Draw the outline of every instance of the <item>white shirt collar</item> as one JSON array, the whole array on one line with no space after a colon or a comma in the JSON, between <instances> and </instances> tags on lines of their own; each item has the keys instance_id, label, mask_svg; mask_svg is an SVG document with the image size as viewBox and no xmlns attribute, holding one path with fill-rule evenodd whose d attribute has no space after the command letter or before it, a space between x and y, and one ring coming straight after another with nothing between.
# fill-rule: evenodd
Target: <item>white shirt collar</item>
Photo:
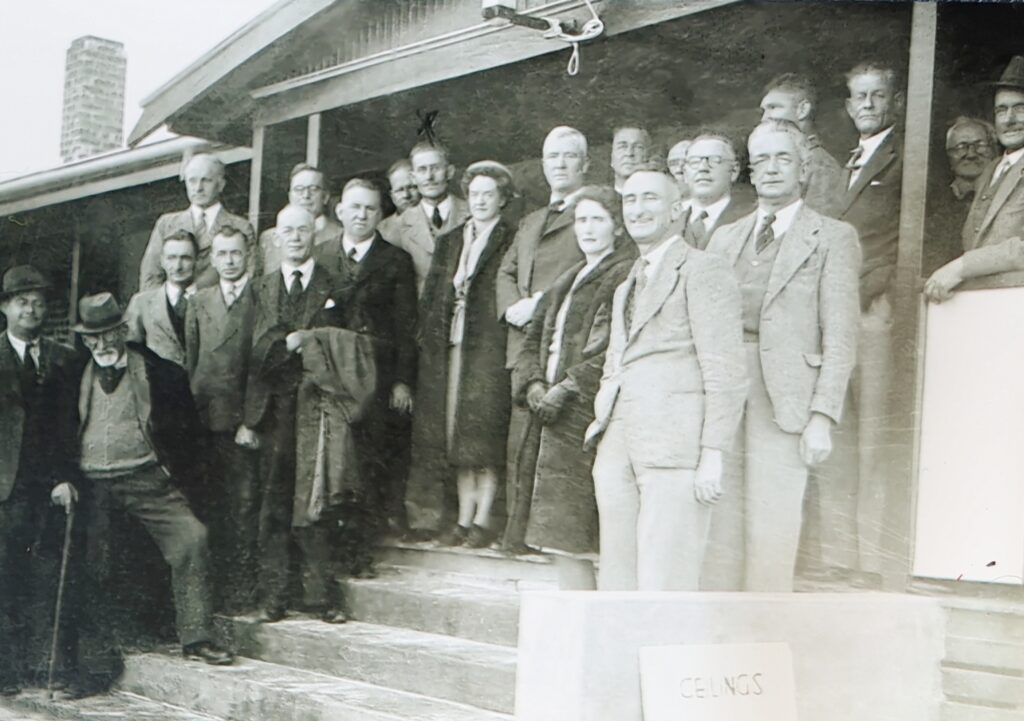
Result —
<instances>
[{"instance_id":1,"label":"white shirt collar","mask_svg":"<svg viewBox=\"0 0 1024 721\"><path fill-rule=\"evenodd\" d=\"M582 191L584 187L581 187L558 199L553 193L549 198L549 205L553 205L558 204L558 212L562 212L570 205L574 203L577 197Z\"/></svg>"},{"instance_id":2,"label":"white shirt collar","mask_svg":"<svg viewBox=\"0 0 1024 721\"><path fill-rule=\"evenodd\" d=\"M248 281L248 274L244 274L240 278L234 281L220 280L220 287L225 298L229 290L233 290L236 299L241 295Z\"/></svg>"},{"instance_id":3,"label":"white shirt collar","mask_svg":"<svg viewBox=\"0 0 1024 721\"><path fill-rule=\"evenodd\" d=\"M353 258L356 262L360 262L369 250L375 238L375 234L370 236L368 239L358 242L351 241L346 233L342 239L343 251L347 257L354 248L355 252Z\"/></svg>"},{"instance_id":4,"label":"white shirt collar","mask_svg":"<svg viewBox=\"0 0 1024 721\"><path fill-rule=\"evenodd\" d=\"M204 209L194 205L190 207L194 221L198 221L200 213L204 216L204 219L207 230L211 229L218 214L222 207L222 203L218 201Z\"/></svg>"},{"instance_id":5,"label":"white shirt collar","mask_svg":"<svg viewBox=\"0 0 1024 721\"><path fill-rule=\"evenodd\" d=\"M772 230L775 238L781 237L790 228L803 204L802 200L798 199L783 208L774 212L775 219L772 225ZM757 227L759 230L769 212L758 207L757 216Z\"/></svg>"},{"instance_id":6,"label":"white shirt collar","mask_svg":"<svg viewBox=\"0 0 1024 721\"><path fill-rule=\"evenodd\" d=\"M884 130L867 138L861 138L858 143L858 147L862 150L861 155L858 161L859 167L863 167L878 149L878 148L893 131L893 125Z\"/></svg>"},{"instance_id":7,"label":"white shirt collar","mask_svg":"<svg viewBox=\"0 0 1024 721\"><path fill-rule=\"evenodd\" d=\"M642 256L647 262L645 269L645 273L648 280L652 279L658 267L669 250L676 242L680 240L680 236L676 234L664 241L654 249Z\"/></svg>"},{"instance_id":8,"label":"white shirt collar","mask_svg":"<svg viewBox=\"0 0 1024 721\"><path fill-rule=\"evenodd\" d=\"M165 282L164 287L166 296L171 305L172 306L176 305L180 297L185 290L169 282Z\"/></svg>"},{"instance_id":9,"label":"white shirt collar","mask_svg":"<svg viewBox=\"0 0 1024 721\"><path fill-rule=\"evenodd\" d=\"M1023 156L1024 158L1024 147L1023 147L1014 151L1005 153L1001 162L1005 161L1009 161L1009 166L1013 165L1020 161Z\"/></svg>"},{"instance_id":10,"label":"white shirt collar","mask_svg":"<svg viewBox=\"0 0 1024 721\"><path fill-rule=\"evenodd\" d=\"M432 218L433 213L435 206L439 211L443 221L447 221L451 211L453 202L451 195L447 195L444 200L436 204L425 198L421 198L421 207L429 222Z\"/></svg>"},{"instance_id":11,"label":"white shirt collar","mask_svg":"<svg viewBox=\"0 0 1024 721\"><path fill-rule=\"evenodd\" d=\"M707 206L702 206L697 198L691 199L692 218L696 219L702 211L707 213L707 217L704 222L706 228L713 228L731 200L731 194L727 193L725 196Z\"/></svg>"},{"instance_id":12,"label":"white shirt collar","mask_svg":"<svg viewBox=\"0 0 1024 721\"><path fill-rule=\"evenodd\" d=\"M297 270L301 272L301 280L303 291L307 288L311 280L315 265L315 259L311 257L299 266L295 266L286 260L282 260L281 267L281 272L283 276L286 288L290 291L293 278L293 272Z\"/></svg>"},{"instance_id":13,"label":"white shirt collar","mask_svg":"<svg viewBox=\"0 0 1024 721\"><path fill-rule=\"evenodd\" d=\"M20 361L24 361L25 353L28 343L16 337L8 330L7 333L8 339L18 356ZM33 359L38 361L39 345L40 339L38 338L33 341L34 347Z\"/></svg>"}]
</instances>

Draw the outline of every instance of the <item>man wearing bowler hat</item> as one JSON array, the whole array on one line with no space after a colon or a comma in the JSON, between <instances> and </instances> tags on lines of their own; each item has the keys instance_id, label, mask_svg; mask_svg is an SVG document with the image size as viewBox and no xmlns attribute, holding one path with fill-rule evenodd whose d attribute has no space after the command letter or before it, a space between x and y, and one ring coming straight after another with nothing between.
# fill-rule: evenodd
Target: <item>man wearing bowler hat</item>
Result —
<instances>
[{"instance_id":1,"label":"man wearing bowler hat","mask_svg":"<svg viewBox=\"0 0 1024 721\"><path fill-rule=\"evenodd\" d=\"M1024 56L1014 56L994 87L994 124L997 137L1005 152L990 162L975 182L975 196L962 231L963 255L935 271L926 283L924 293L930 301L941 302L950 298L954 289L966 280L996 273L1016 273L1005 277L1006 283L1019 284L1024 278L1024 246L1021 237L1024 220Z\"/></svg>"},{"instance_id":2,"label":"man wearing bowler hat","mask_svg":"<svg viewBox=\"0 0 1024 721\"><path fill-rule=\"evenodd\" d=\"M74 396L75 353L68 347L41 336L47 310L45 293L50 286L42 274L32 266L22 265L11 268L3 275L0 306L8 326L0 337L0 389L5 399L0 405L0 599L0 695L16 694L21 686L31 682L32 670L41 670L45 644L31 642L40 640L45 622L34 610L51 604L52 566L41 567L40 551L59 549L59 533L53 533L48 500L67 508L78 493L70 482L75 473L67 452L73 433L68 398Z\"/></svg>"},{"instance_id":3,"label":"man wearing bowler hat","mask_svg":"<svg viewBox=\"0 0 1024 721\"><path fill-rule=\"evenodd\" d=\"M215 665L231 664L234 658L212 645L210 580L206 529L194 516L174 477L190 472L195 452L192 446L198 424L185 370L141 345L125 341L127 331L120 306L109 292L82 298L79 307L81 322L73 327L92 356L80 377L78 399L78 463L82 479L90 487L86 560L90 585L81 632L80 660L93 673L103 673L113 658L106 652L103 633L110 611L106 608L111 552L108 530L113 513L126 513L142 524L171 568L177 629L185 657Z\"/></svg>"}]
</instances>

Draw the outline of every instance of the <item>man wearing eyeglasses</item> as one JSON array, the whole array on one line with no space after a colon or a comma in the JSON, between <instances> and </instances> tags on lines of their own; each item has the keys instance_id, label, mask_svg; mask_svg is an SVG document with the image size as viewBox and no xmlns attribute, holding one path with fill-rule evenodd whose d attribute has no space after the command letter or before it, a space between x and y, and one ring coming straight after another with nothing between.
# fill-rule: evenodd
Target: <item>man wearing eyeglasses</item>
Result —
<instances>
[{"instance_id":1,"label":"man wearing eyeglasses","mask_svg":"<svg viewBox=\"0 0 1024 721\"><path fill-rule=\"evenodd\" d=\"M613 135L610 166L614 175L614 189L621 196L623 186L626 180L642 163L646 163L651 144L650 136L646 130L637 126L623 126L615 129Z\"/></svg>"},{"instance_id":2,"label":"man wearing eyeglasses","mask_svg":"<svg viewBox=\"0 0 1024 721\"><path fill-rule=\"evenodd\" d=\"M676 181L680 191L681 199L685 202L689 200L690 196L690 190L685 178L685 166L686 154L688 149L692 143L690 139L684 139L674 144L670 149L666 157L666 162L669 172Z\"/></svg>"},{"instance_id":3,"label":"man wearing eyeglasses","mask_svg":"<svg viewBox=\"0 0 1024 721\"><path fill-rule=\"evenodd\" d=\"M723 133L711 132L698 135L686 151L684 177L691 191L689 214L683 219L685 226L683 237L693 246L702 250L706 248L709 239L717 228L737 220L751 211L751 204L739 195L734 195L733 190L739 175L740 169L735 148L730 138Z\"/></svg>"},{"instance_id":4,"label":"man wearing eyeglasses","mask_svg":"<svg viewBox=\"0 0 1024 721\"><path fill-rule=\"evenodd\" d=\"M770 591L791 591L802 520L802 507L809 469L827 460L832 450L832 430L841 418L848 383L854 366L858 319L858 271L861 256L855 229L817 213L800 198L808 170L809 150L805 135L792 121L767 119L755 128L748 141L752 181L759 197L756 211L714 233L707 250L726 258L733 267L741 290L743 335L750 385L738 443L727 465L734 489L726 487L713 519L706 567L725 590Z\"/></svg>"},{"instance_id":5,"label":"man wearing eyeglasses","mask_svg":"<svg viewBox=\"0 0 1024 721\"><path fill-rule=\"evenodd\" d=\"M314 246L315 253L322 258L333 256L336 260L340 255L342 226L327 214L326 207L329 196L324 175L318 168L306 163L301 163L293 167L290 176L288 197L290 205L304 208L315 217ZM280 269L282 253L282 241L277 235L275 228L271 228L260 234L259 244L262 261L262 273L274 272ZM255 278L260 277L250 272L248 277Z\"/></svg>"}]
</instances>

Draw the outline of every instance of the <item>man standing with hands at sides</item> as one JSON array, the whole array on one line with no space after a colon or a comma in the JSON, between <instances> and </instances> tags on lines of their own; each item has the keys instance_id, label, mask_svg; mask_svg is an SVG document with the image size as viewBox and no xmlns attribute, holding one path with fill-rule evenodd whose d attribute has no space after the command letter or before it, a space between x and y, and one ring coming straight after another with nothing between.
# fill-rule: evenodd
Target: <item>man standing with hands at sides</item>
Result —
<instances>
[{"instance_id":1,"label":"man standing with hands at sides","mask_svg":"<svg viewBox=\"0 0 1024 721\"><path fill-rule=\"evenodd\" d=\"M190 297L196 292L193 284L196 265L197 245L194 237L189 231L177 230L163 239L160 260L166 279L160 286L136 293L131 299L125 312L125 319L128 326L128 340L145 345L162 357L181 366L185 367L185 320Z\"/></svg>"},{"instance_id":2,"label":"man standing with hands at sides","mask_svg":"<svg viewBox=\"0 0 1024 721\"><path fill-rule=\"evenodd\" d=\"M416 205L420 202L420 195L412 173L412 166L408 158L402 158L392 164L387 173L389 188L389 196L395 208L394 213L388 217L383 219L379 225L379 231L385 239L396 236L400 217L405 210Z\"/></svg>"},{"instance_id":3,"label":"man standing with hands at sides","mask_svg":"<svg viewBox=\"0 0 1024 721\"><path fill-rule=\"evenodd\" d=\"M69 454L74 442L75 355L72 349L41 336L47 312L46 293L50 286L41 273L31 265L14 266L4 274L0 291L0 310L6 318L6 330L0 337L0 376L7 394L0 410L0 614L0 696L14 695L31 682L30 671L44 655L43 648L32 648L31 639L45 636L38 632L53 620L36 610L50 607L52 597L34 598L33 590L51 590L50 578L39 584L38 575L52 569L40 567L37 542L47 525L47 508L51 500L67 510L78 498L77 491L70 481L78 476Z\"/></svg>"},{"instance_id":4,"label":"man standing with hands at sides","mask_svg":"<svg viewBox=\"0 0 1024 721\"><path fill-rule=\"evenodd\" d=\"M729 462L742 465L742 492L720 506L714 524L744 521L731 538L746 550L743 591L791 591L802 518L802 505L809 468L826 460L832 451L831 430L840 419L848 383L855 361L858 316L857 281L860 253L854 228L818 214L801 200L802 184L806 176L809 151L804 135L793 122L768 119L755 128L748 141L752 180L758 194L758 210L738 222L719 229L712 238L707 251L723 256L734 267L742 295L742 327L750 389L740 433L740 453ZM710 551L709 564L736 551L720 542Z\"/></svg>"},{"instance_id":5,"label":"man standing with hands at sides","mask_svg":"<svg viewBox=\"0 0 1024 721\"><path fill-rule=\"evenodd\" d=\"M413 175L420 197L419 203L405 210L390 230L391 236L384 235L385 239L402 249L411 256L415 268L418 294L422 293L423 287L431 262L436 238L463 223L469 216L468 204L462 199L449 194L449 184L456 170L449 162L447 149L441 145L422 142L414 146L409 157Z\"/></svg>"},{"instance_id":6,"label":"man standing with hands at sides","mask_svg":"<svg viewBox=\"0 0 1024 721\"><path fill-rule=\"evenodd\" d=\"M514 368L525 337L525 327L531 320L542 295L562 273L585 258L575 241L573 205L576 196L582 188L589 165L587 139L578 130L560 125L549 132L543 144L542 168L550 189L550 204L526 215L521 221L511 244L503 255L496 279L496 300L500 316L508 324L507 337L506 368ZM525 540L537 454L539 450L540 427L531 422L529 410L515 408L509 424L506 482L508 519L502 547L513 554L526 552Z\"/></svg>"},{"instance_id":7,"label":"man standing with hands at sides","mask_svg":"<svg viewBox=\"0 0 1024 721\"><path fill-rule=\"evenodd\" d=\"M242 418L255 312L249 277L246 270L248 250L244 235L232 227L223 227L212 240L211 261L219 277L219 285L198 291L190 302L186 319L186 364L200 421L208 434L207 480L204 489L211 540L210 545L215 574L221 581L220 605L226 612L238 612L248 609L253 598L257 533L256 501L257 459L254 434L242 424Z\"/></svg>"},{"instance_id":8,"label":"man standing with hands at sides","mask_svg":"<svg viewBox=\"0 0 1024 721\"><path fill-rule=\"evenodd\" d=\"M750 212L751 206L746 198L740 197L733 192L740 170L736 151L732 141L726 134L715 131L707 131L698 135L687 150L684 175L691 194L689 215L683 219L685 223L684 239L699 250L705 249L712 234L717 228L734 221Z\"/></svg>"},{"instance_id":9,"label":"man standing with hands at sides","mask_svg":"<svg viewBox=\"0 0 1024 721\"><path fill-rule=\"evenodd\" d=\"M762 120L781 119L795 123L805 135L810 152L803 198L809 207L831 217L835 215L845 189L841 180L842 170L838 162L822 145L814 127L814 116L817 109L817 92L808 78L794 73L785 73L774 78L767 84L761 104Z\"/></svg>"},{"instance_id":10,"label":"man standing with hands at sides","mask_svg":"<svg viewBox=\"0 0 1024 721\"><path fill-rule=\"evenodd\" d=\"M341 225L330 216L327 206L329 194L323 172L308 163L299 163L290 171L289 182L288 201L290 205L301 207L311 213L315 217L314 238L314 247L318 255L337 255L340 251ZM261 273L272 273L280 268L282 252L281 242L273 227L260 233L259 244L261 263Z\"/></svg>"},{"instance_id":11,"label":"man standing with hands at sides","mask_svg":"<svg viewBox=\"0 0 1024 721\"><path fill-rule=\"evenodd\" d=\"M217 276L210 263L209 254L212 238L221 227L230 226L241 230L250 249L249 272L254 278L260 272L259 255L255 251L255 236L251 225L246 219L228 212L221 204L221 195L226 183L224 163L212 155L203 153L192 156L185 165L183 177L190 205L187 209L164 214L158 218L140 264L139 291L159 287L165 278L161 263L161 251L164 238L180 230L188 231L194 236L197 246L195 281L196 288L217 285Z\"/></svg>"},{"instance_id":12,"label":"man standing with hands at sides","mask_svg":"<svg viewBox=\"0 0 1024 721\"><path fill-rule=\"evenodd\" d=\"M614 130L611 148L611 160L610 165L614 174L614 188L621 197L623 186L627 178L642 164L647 162L651 144L650 136L645 129L634 126L621 126Z\"/></svg>"},{"instance_id":13,"label":"man standing with hands at sides","mask_svg":"<svg viewBox=\"0 0 1024 721\"><path fill-rule=\"evenodd\" d=\"M600 520L600 563L599 586L600 590L690 591L698 588L712 506L721 499L723 453L731 447L742 412L746 388L741 327L741 299L734 275L723 260L693 248L671 229L682 211L677 183L667 174L654 170L639 170L629 177L623 189L623 211L626 228L641 253L626 281L614 293L610 337L601 384L595 399L595 419L586 432L586 444L597 444L593 475Z\"/></svg>"}]
</instances>

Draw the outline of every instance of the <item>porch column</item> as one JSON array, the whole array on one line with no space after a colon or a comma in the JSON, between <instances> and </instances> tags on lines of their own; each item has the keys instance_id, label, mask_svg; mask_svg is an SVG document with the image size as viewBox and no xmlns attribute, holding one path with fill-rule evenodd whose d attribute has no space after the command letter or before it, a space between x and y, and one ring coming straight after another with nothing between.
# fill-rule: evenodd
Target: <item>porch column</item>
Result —
<instances>
[{"instance_id":1,"label":"porch column","mask_svg":"<svg viewBox=\"0 0 1024 721\"><path fill-rule=\"evenodd\" d=\"M321 113L313 113L308 118L306 148L306 162L312 166L319 167L321 136Z\"/></svg>"},{"instance_id":2,"label":"porch column","mask_svg":"<svg viewBox=\"0 0 1024 721\"><path fill-rule=\"evenodd\" d=\"M255 123L253 127L252 154L250 169L248 218L257 235L260 231L259 222L261 183L263 164L265 126Z\"/></svg>"}]
</instances>

